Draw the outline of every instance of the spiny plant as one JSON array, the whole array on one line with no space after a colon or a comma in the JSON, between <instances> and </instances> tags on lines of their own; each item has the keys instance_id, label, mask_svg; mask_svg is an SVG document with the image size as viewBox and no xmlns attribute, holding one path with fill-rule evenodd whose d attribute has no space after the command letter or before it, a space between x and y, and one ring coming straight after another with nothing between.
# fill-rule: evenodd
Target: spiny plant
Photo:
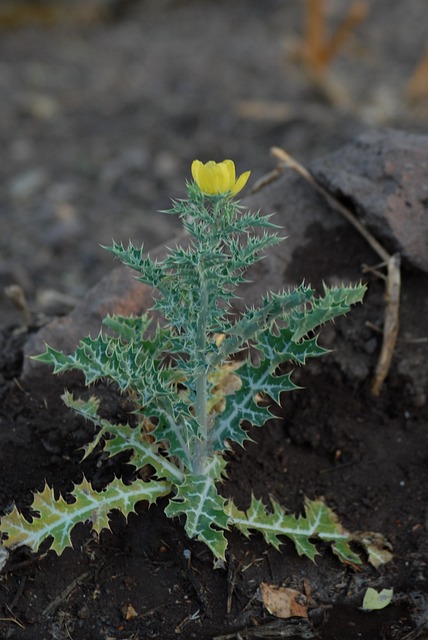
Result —
<instances>
[{"instance_id":1,"label":"spiny plant","mask_svg":"<svg viewBox=\"0 0 428 640\"><path fill-rule=\"evenodd\" d=\"M137 278L155 289L153 309L162 320L155 325L149 312L137 317L107 316L97 338L85 337L73 353L67 355L48 346L36 360L51 365L57 375L74 369L84 373L87 386L106 379L131 400L134 415L123 425L101 416L99 399L93 395L88 401L66 392L63 398L67 406L96 426L96 438L85 447L85 457L102 448L109 458L127 451L136 474L129 484L117 477L101 491L95 491L87 479L75 486L68 498L58 497L50 486L35 494L29 519L15 507L1 519L1 531L6 535L5 546L27 545L36 551L47 538L58 555L71 544L71 532L76 524L88 521L96 532L109 528L109 513L116 508L127 517L139 501L154 502L161 497L170 496L164 512L169 518L182 517L187 535L205 543L217 559L224 559L227 546L226 532L234 526L247 536L253 531L261 532L267 543L279 548L281 535L292 539L298 552L314 560L317 551L312 538L331 543L333 551L343 562L360 563L360 557L350 547L353 536L341 526L334 512L321 500L306 500L303 515L289 515L276 500L267 505L253 497L247 511L239 510L232 499L225 499L217 489L225 475L226 455L232 444L243 446L248 436L246 426L262 427L272 415L268 404L280 403L282 393L297 388L282 367L286 363L304 365L309 358L319 357L327 351L318 345L316 331L320 325L349 311L351 306L363 299L365 285L326 287L320 297L305 283L293 289L268 294L238 317L231 309L238 285L244 282L246 269L262 258L263 251L282 240L270 216L246 210L233 198L247 182L250 171L236 179L233 161L202 163L196 159L192 165L193 182L187 184L188 198L175 201L169 214L179 216L188 236L188 246L170 247L164 260L153 260L130 242L127 247L114 243L109 249L123 264L137 272ZM145 481L137 473L145 467Z\"/></svg>"}]
</instances>

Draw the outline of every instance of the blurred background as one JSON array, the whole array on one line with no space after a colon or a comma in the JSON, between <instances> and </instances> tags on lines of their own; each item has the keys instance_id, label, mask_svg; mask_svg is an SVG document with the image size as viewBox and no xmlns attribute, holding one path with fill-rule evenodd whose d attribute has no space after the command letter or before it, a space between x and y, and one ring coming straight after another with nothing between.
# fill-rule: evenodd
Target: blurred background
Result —
<instances>
[{"instance_id":1,"label":"blurred background","mask_svg":"<svg viewBox=\"0 0 428 640\"><path fill-rule=\"evenodd\" d=\"M17 312L3 290L14 283L21 287L32 310L63 314L115 264L111 255L99 245L131 240L150 249L177 233L176 220L156 211L169 207L170 198L183 196L191 160L234 158L239 172L252 169L252 184L276 165L269 153L271 145L281 146L304 163L330 152L371 127L392 127L425 133L428 121L428 0L262 0L0 0L0 323L13 322Z\"/></svg>"}]
</instances>

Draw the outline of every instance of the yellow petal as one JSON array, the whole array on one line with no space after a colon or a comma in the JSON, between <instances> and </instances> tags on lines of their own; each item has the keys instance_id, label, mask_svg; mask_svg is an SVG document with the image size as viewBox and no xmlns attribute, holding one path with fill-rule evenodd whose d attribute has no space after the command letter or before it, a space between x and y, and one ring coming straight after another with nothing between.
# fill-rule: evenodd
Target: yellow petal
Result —
<instances>
[{"instance_id":1,"label":"yellow petal","mask_svg":"<svg viewBox=\"0 0 428 640\"><path fill-rule=\"evenodd\" d=\"M214 195L218 193L218 181L216 163L213 161L208 161L205 166L204 179L205 177L204 186L204 192L209 195Z\"/></svg>"},{"instance_id":2,"label":"yellow petal","mask_svg":"<svg viewBox=\"0 0 428 640\"><path fill-rule=\"evenodd\" d=\"M229 159L227 159L223 161L223 163L227 168L229 176L229 190L232 189L234 184L235 184L236 178L235 165L233 161Z\"/></svg>"},{"instance_id":3,"label":"yellow petal","mask_svg":"<svg viewBox=\"0 0 428 640\"><path fill-rule=\"evenodd\" d=\"M230 172L228 166L224 163L226 162L222 162L217 165L218 183L219 193L225 193L229 192L233 184L230 180Z\"/></svg>"},{"instance_id":4,"label":"yellow petal","mask_svg":"<svg viewBox=\"0 0 428 640\"><path fill-rule=\"evenodd\" d=\"M209 195L210 193L210 186L209 177L204 167L204 170L200 172L199 178L198 185L201 191L205 194Z\"/></svg>"},{"instance_id":5,"label":"yellow petal","mask_svg":"<svg viewBox=\"0 0 428 640\"><path fill-rule=\"evenodd\" d=\"M231 192L234 196L235 195L240 191L241 191L247 182L249 177L251 173L251 171L247 171L242 174L241 175L238 179L233 187L232 187Z\"/></svg>"},{"instance_id":6,"label":"yellow petal","mask_svg":"<svg viewBox=\"0 0 428 640\"><path fill-rule=\"evenodd\" d=\"M198 177L200 173L200 170L203 166L202 162L198 160L194 160L192 163L191 168L191 173L194 180L198 185Z\"/></svg>"},{"instance_id":7,"label":"yellow petal","mask_svg":"<svg viewBox=\"0 0 428 640\"><path fill-rule=\"evenodd\" d=\"M201 162L197 169L197 175L195 178L198 186L202 192L205 192L206 176L206 169L205 165Z\"/></svg>"},{"instance_id":8,"label":"yellow petal","mask_svg":"<svg viewBox=\"0 0 428 640\"><path fill-rule=\"evenodd\" d=\"M202 193L209 195L230 194L235 195L245 186L251 171L244 172L236 181L235 163L231 160L227 159L219 163L213 161L209 161L205 164L198 160L193 161L191 167L192 176Z\"/></svg>"}]
</instances>

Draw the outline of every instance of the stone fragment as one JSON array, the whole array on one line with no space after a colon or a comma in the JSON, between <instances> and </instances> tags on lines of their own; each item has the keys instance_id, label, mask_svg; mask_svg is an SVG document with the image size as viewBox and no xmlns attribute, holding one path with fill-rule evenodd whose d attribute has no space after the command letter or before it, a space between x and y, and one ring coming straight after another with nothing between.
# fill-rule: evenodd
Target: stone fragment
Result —
<instances>
[{"instance_id":1,"label":"stone fragment","mask_svg":"<svg viewBox=\"0 0 428 640\"><path fill-rule=\"evenodd\" d=\"M130 314L140 312L152 305L152 295L151 288L136 280L127 269L121 267L115 269L103 278L86 294L82 300L68 315L55 318L36 333L31 336L25 345L22 377L23 381L32 373L40 368L39 363L32 361L29 357L44 352L46 343L56 349L69 353L75 349L80 339L87 335L96 336L100 331L102 319L108 314Z\"/></svg>"},{"instance_id":2,"label":"stone fragment","mask_svg":"<svg viewBox=\"0 0 428 640\"><path fill-rule=\"evenodd\" d=\"M312 163L310 169L315 178L333 195L350 207L367 227L390 253L398 252L413 266L428 273L428 136L413 134L392 130L368 132L338 151Z\"/></svg>"}]
</instances>

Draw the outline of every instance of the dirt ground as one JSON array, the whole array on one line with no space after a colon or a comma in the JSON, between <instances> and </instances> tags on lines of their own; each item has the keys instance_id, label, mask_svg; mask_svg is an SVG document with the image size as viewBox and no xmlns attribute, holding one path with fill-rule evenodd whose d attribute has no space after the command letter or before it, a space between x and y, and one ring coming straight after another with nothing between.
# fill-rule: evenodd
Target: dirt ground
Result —
<instances>
[{"instance_id":1,"label":"dirt ground","mask_svg":"<svg viewBox=\"0 0 428 640\"><path fill-rule=\"evenodd\" d=\"M31 504L31 491L42 487L45 479L63 492L81 479L82 470L99 488L114 475L132 473L125 462L100 465L89 459L81 466L79 449L91 436L91 430L61 405L62 389L82 390L80 378L57 379L47 373L29 386L20 382L25 341L50 317L67 313L114 264L100 245L131 238L151 249L177 233L169 218L153 212L167 208L171 197L181 197L192 159L233 157L240 170L251 169L253 183L275 165L268 151L273 144L284 148L304 162L319 158L365 131L385 125L417 132L427 131L428 97L410 105L405 88L427 45L425 0L378 0L332 64L330 74L339 89L333 104L290 54L303 31L303 4L274 1L140 1L114 19L89 21L57 18L53 24L19 25L0 32L0 134L3 148L0 164L0 290L15 283L23 287L30 310L30 326L6 296L0 293L0 509ZM229 479L222 490L244 508L253 492L258 498L271 496L297 513L304 498L323 495L348 529L383 533L393 546L394 560L378 570L365 563L360 571L340 564L322 544L316 565L298 556L286 540L280 553L266 547L257 535L248 540L232 531L227 567L213 570L211 554L199 543L187 539L179 522L166 519L160 507L142 508L126 522L116 516L111 531L93 539L83 525L76 530L73 547L58 558L53 553L33 555L16 549L0 575L0 637L30 640L180 638L313 638L325 640L411 640L428 637L428 565L427 508L428 442L426 390L416 380L427 376L427 275L405 266L400 314L400 336L392 369L380 398L370 396L370 382L379 351L379 339L370 327L382 324L384 286L374 274L365 275L370 289L364 304L325 332L324 341L335 353L298 372L294 380L307 389L288 394L280 415L265 429L251 434L257 442L230 454ZM293 254L293 269L315 284L325 275L360 279L360 264L374 264L377 258L358 235L343 225L334 238L335 251L321 251L328 239L315 234L309 248ZM260 582L289 586L306 594L310 620L277 620L262 607L259 594ZM394 602L382 611L367 613L360 609L366 587L394 587ZM343 0L326 1L330 29L339 24L349 4ZM99 389L114 416L121 406L110 387Z\"/></svg>"}]
</instances>

